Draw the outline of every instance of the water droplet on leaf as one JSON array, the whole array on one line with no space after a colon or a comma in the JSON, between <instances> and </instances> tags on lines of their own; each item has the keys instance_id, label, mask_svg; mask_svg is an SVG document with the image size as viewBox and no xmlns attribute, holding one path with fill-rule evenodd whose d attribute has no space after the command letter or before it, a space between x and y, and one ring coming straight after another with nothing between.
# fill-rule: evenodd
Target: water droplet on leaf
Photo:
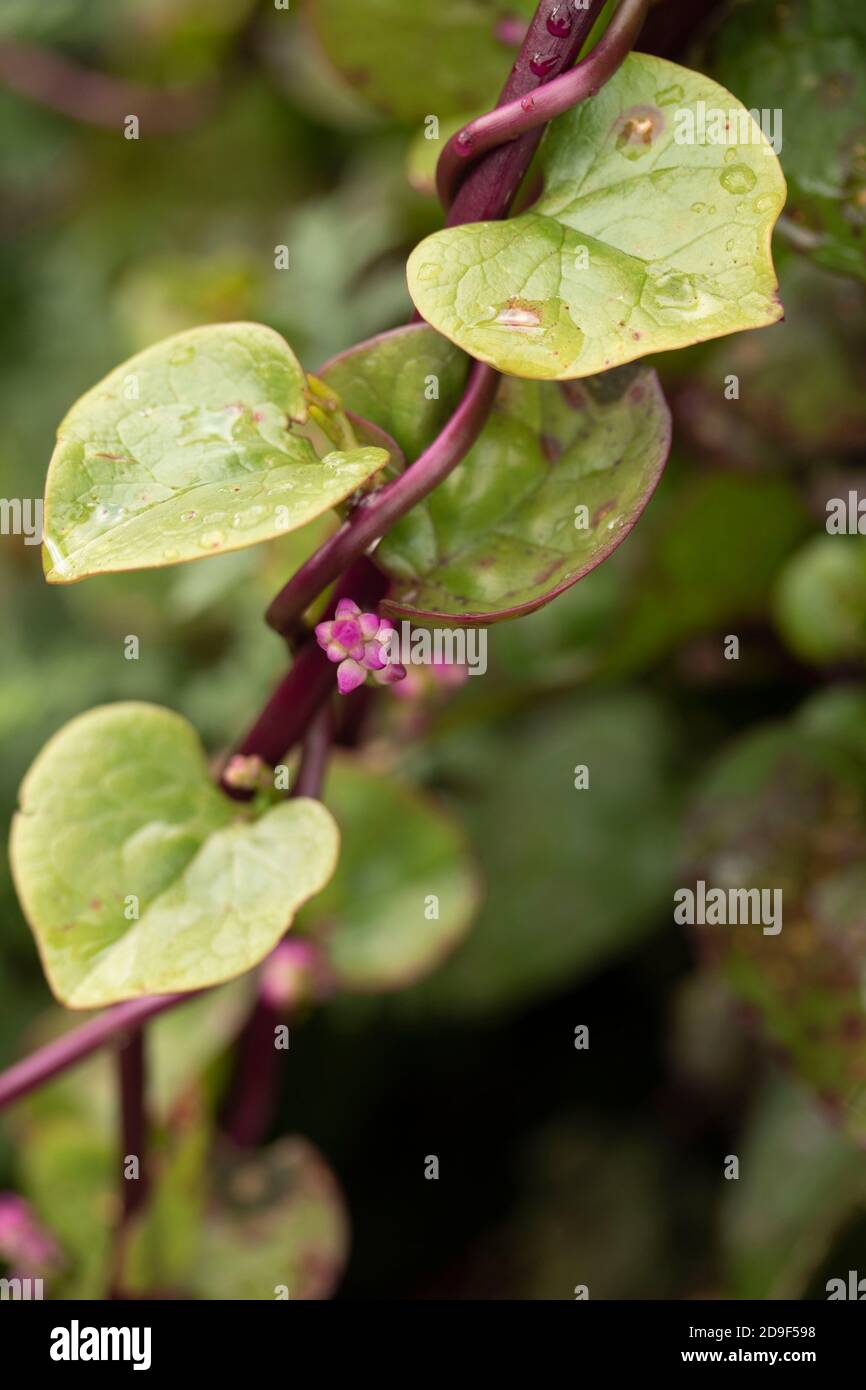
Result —
<instances>
[{"instance_id":1,"label":"water droplet on leaf","mask_svg":"<svg viewBox=\"0 0 866 1390\"><path fill-rule=\"evenodd\" d=\"M719 180L722 187L731 194L741 194L749 192L754 188L756 181L756 175L747 165L737 164L722 172Z\"/></svg>"}]
</instances>

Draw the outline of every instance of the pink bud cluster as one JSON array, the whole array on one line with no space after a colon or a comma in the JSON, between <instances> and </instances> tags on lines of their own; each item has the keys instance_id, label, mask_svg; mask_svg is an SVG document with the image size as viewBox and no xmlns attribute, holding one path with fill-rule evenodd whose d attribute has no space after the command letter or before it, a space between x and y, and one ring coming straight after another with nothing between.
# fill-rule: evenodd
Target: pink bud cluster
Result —
<instances>
[{"instance_id":1,"label":"pink bud cluster","mask_svg":"<svg viewBox=\"0 0 866 1390\"><path fill-rule=\"evenodd\" d=\"M374 613L363 612L351 599L341 598L336 607L334 619L317 624L315 634L319 645L326 653L330 661L338 663L337 678L338 688L341 694L347 694L365 682L369 672L378 683L387 684L402 680L406 677L405 667L390 660L385 643L389 632L393 631L393 624Z\"/></svg>"}]
</instances>

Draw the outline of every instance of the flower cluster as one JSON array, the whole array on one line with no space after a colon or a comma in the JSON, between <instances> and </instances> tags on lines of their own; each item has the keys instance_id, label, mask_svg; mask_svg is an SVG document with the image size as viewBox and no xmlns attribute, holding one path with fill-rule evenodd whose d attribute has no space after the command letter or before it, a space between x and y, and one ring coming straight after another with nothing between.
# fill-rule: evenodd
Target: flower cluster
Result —
<instances>
[{"instance_id":1,"label":"flower cluster","mask_svg":"<svg viewBox=\"0 0 866 1390\"><path fill-rule=\"evenodd\" d=\"M338 663L337 678L339 692L346 695L362 684L370 672L379 683L389 684L404 679L406 675L405 666L390 660L386 644L387 634L393 631L393 624L374 613L364 613L351 599L343 598L337 603L334 619L318 624L315 629L316 640L332 662Z\"/></svg>"}]
</instances>

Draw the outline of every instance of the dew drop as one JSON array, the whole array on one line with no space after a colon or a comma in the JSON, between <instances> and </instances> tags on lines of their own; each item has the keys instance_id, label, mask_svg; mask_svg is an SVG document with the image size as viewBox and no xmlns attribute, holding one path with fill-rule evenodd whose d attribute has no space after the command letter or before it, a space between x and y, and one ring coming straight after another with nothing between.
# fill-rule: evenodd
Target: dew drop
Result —
<instances>
[{"instance_id":1,"label":"dew drop","mask_svg":"<svg viewBox=\"0 0 866 1390\"><path fill-rule=\"evenodd\" d=\"M181 520L188 522L195 520L197 516L197 512L193 510L181 514Z\"/></svg>"},{"instance_id":2,"label":"dew drop","mask_svg":"<svg viewBox=\"0 0 866 1390\"><path fill-rule=\"evenodd\" d=\"M750 192L754 188L756 181L756 175L747 165L737 164L722 172L719 180L722 187L731 194L742 194Z\"/></svg>"},{"instance_id":3,"label":"dew drop","mask_svg":"<svg viewBox=\"0 0 866 1390\"><path fill-rule=\"evenodd\" d=\"M535 54L530 61L530 70L536 76L541 77L545 77L556 67L558 60L557 55L553 55L545 56L541 54Z\"/></svg>"},{"instance_id":4,"label":"dew drop","mask_svg":"<svg viewBox=\"0 0 866 1390\"><path fill-rule=\"evenodd\" d=\"M534 99L530 94L521 98L520 104L522 109L527 112L532 110L535 104Z\"/></svg>"},{"instance_id":5,"label":"dew drop","mask_svg":"<svg viewBox=\"0 0 866 1390\"><path fill-rule=\"evenodd\" d=\"M761 196L756 199L754 205L755 211L761 213L772 210L776 204L775 196L767 194Z\"/></svg>"},{"instance_id":6,"label":"dew drop","mask_svg":"<svg viewBox=\"0 0 866 1390\"><path fill-rule=\"evenodd\" d=\"M554 37L565 37L571 32L572 22L565 4L557 4L547 18L547 29Z\"/></svg>"},{"instance_id":7,"label":"dew drop","mask_svg":"<svg viewBox=\"0 0 866 1390\"><path fill-rule=\"evenodd\" d=\"M682 86L675 84L659 91L655 97L656 104L660 106L672 105L682 101L684 97L684 92Z\"/></svg>"},{"instance_id":8,"label":"dew drop","mask_svg":"<svg viewBox=\"0 0 866 1390\"><path fill-rule=\"evenodd\" d=\"M696 202L691 205L691 211L697 214L703 213L707 211L707 205L701 202Z\"/></svg>"},{"instance_id":9,"label":"dew drop","mask_svg":"<svg viewBox=\"0 0 866 1390\"><path fill-rule=\"evenodd\" d=\"M417 275L418 280L423 281L429 281L435 278L438 272L438 266L434 263L424 263L419 268Z\"/></svg>"},{"instance_id":10,"label":"dew drop","mask_svg":"<svg viewBox=\"0 0 866 1390\"><path fill-rule=\"evenodd\" d=\"M167 562L170 563L178 559L179 552L174 549L167 549L162 552L162 559Z\"/></svg>"},{"instance_id":11,"label":"dew drop","mask_svg":"<svg viewBox=\"0 0 866 1390\"><path fill-rule=\"evenodd\" d=\"M641 307L658 323L664 325L707 317L717 307L712 296L701 290L693 276L671 270L658 272L648 271L640 301Z\"/></svg>"},{"instance_id":12,"label":"dew drop","mask_svg":"<svg viewBox=\"0 0 866 1390\"><path fill-rule=\"evenodd\" d=\"M733 148L726 150L724 157L724 161L727 165L733 163L737 157L737 150Z\"/></svg>"},{"instance_id":13,"label":"dew drop","mask_svg":"<svg viewBox=\"0 0 866 1390\"><path fill-rule=\"evenodd\" d=\"M169 358L170 365L175 366L182 365L192 360L195 355L195 350L190 346L179 346L172 351Z\"/></svg>"},{"instance_id":14,"label":"dew drop","mask_svg":"<svg viewBox=\"0 0 866 1390\"><path fill-rule=\"evenodd\" d=\"M733 238L725 243L725 250L730 253L734 248L735 243Z\"/></svg>"}]
</instances>

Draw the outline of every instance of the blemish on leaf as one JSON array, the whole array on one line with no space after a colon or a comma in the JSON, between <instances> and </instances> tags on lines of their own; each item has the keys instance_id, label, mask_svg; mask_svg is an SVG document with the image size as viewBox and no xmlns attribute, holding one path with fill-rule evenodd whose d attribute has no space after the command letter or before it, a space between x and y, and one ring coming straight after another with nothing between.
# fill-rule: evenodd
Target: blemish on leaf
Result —
<instances>
[{"instance_id":1,"label":"blemish on leaf","mask_svg":"<svg viewBox=\"0 0 866 1390\"><path fill-rule=\"evenodd\" d=\"M500 308L495 317L494 321L497 325L524 332L536 330L542 326L542 315L539 305L530 301L516 297L512 297Z\"/></svg>"},{"instance_id":2,"label":"blemish on leaf","mask_svg":"<svg viewBox=\"0 0 866 1390\"><path fill-rule=\"evenodd\" d=\"M591 518L591 523L594 528L616 507L615 499L611 499L596 509Z\"/></svg>"},{"instance_id":3,"label":"blemish on leaf","mask_svg":"<svg viewBox=\"0 0 866 1390\"><path fill-rule=\"evenodd\" d=\"M617 120L614 127L616 131L616 149L627 158L632 159L640 158L665 128L665 119L663 113L657 107L648 105L639 105L628 109Z\"/></svg>"}]
</instances>

